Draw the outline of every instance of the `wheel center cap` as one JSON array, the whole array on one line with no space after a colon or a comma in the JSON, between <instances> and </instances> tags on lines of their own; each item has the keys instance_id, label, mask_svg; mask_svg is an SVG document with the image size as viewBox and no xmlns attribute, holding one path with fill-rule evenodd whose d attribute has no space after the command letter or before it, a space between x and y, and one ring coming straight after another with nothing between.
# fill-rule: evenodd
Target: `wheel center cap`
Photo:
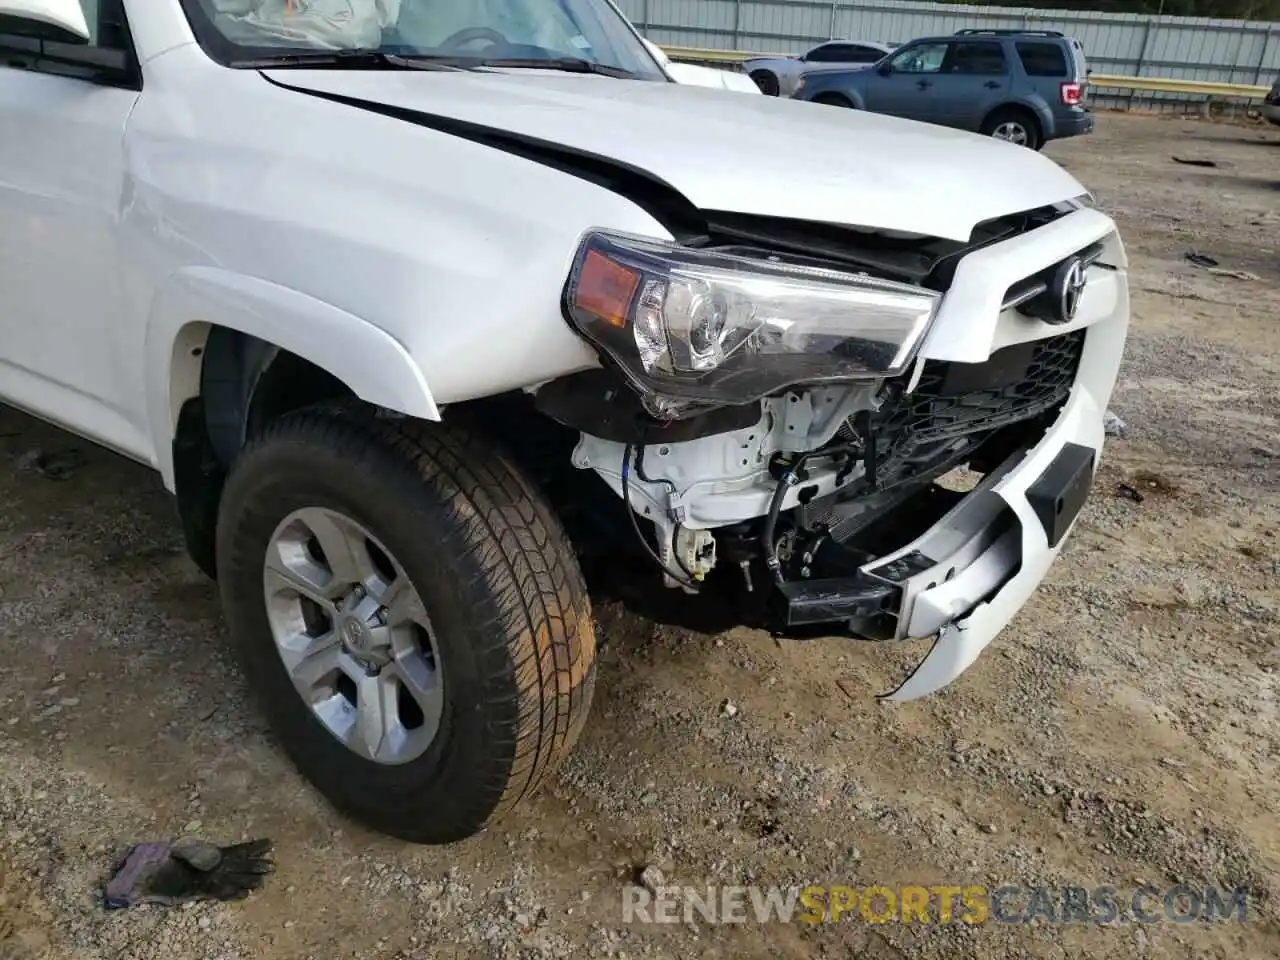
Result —
<instances>
[{"instance_id":1,"label":"wheel center cap","mask_svg":"<svg viewBox=\"0 0 1280 960\"><path fill-rule=\"evenodd\" d=\"M355 618L347 618L343 624L341 630L343 641L349 652L356 654L367 654L372 649L372 638L368 629Z\"/></svg>"},{"instance_id":2,"label":"wheel center cap","mask_svg":"<svg viewBox=\"0 0 1280 960\"><path fill-rule=\"evenodd\" d=\"M386 665L391 659L391 652L389 640L384 633L358 614L353 613L342 617L338 625L338 635L346 652L367 669L374 670Z\"/></svg>"}]
</instances>

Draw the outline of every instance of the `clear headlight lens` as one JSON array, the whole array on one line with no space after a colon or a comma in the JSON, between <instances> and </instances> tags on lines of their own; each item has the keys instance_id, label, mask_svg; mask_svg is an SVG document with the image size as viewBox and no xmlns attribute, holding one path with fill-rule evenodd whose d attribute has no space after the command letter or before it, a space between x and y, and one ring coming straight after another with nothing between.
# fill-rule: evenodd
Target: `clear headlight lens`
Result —
<instances>
[{"instance_id":1,"label":"clear headlight lens","mask_svg":"<svg viewBox=\"0 0 1280 960\"><path fill-rule=\"evenodd\" d=\"M578 331L614 359L644 395L665 401L657 404L672 417L699 406L744 404L794 384L896 376L907 369L936 312L941 296L934 291L864 275L594 231L585 237L576 257L566 291L566 313Z\"/></svg>"}]
</instances>

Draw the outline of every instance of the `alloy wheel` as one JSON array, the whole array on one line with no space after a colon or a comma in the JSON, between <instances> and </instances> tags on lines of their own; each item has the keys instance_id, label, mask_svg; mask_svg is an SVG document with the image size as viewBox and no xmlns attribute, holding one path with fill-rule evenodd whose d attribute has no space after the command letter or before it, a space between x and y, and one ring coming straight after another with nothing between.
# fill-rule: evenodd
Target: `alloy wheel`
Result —
<instances>
[{"instance_id":1,"label":"alloy wheel","mask_svg":"<svg viewBox=\"0 0 1280 960\"><path fill-rule=\"evenodd\" d=\"M1019 145L1026 146L1030 139L1028 131L1024 124L1017 121L1004 121L996 126L992 133L993 137L1011 142Z\"/></svg>"},{"instance_id":2,"label":"alloy wheel","mask_svg":"<svg viewBox=\"0 0 1280 960\"><path fill-rule=\"evenodd\" d=\"M420 757L435 739L443 712L443 679L435 637L424 605L401 565L367 529L351 518L330 509L310 507L293 512L278 525L268 545L263 578L267 614L277 651L297 691L327 731L360 757L382 764L399 765Z\"/></svg>"}]
</instances>

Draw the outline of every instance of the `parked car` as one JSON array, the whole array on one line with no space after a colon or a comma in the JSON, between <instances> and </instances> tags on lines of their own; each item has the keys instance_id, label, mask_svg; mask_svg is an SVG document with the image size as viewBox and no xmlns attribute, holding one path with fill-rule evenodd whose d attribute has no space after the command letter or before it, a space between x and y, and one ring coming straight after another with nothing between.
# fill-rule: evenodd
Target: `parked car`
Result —
<instances>
[{"instance_id":1,"label":"parked car","mask_svg":"<svg viewBox=\"0 0 1280 960\"><path fill-rule=\"evenodd\" d=\"M631 25L604 0L508 0L499 19L488 5L405 0L330 19L319 6L240 3L231 17L219 0L95 0L91 21L69 0L0 1L0 399L153 468L173 494L191 560L216 581L229 634L277 741L323 795L363 824L410 841L440 843L468 836L533 796L585 727L596 675L596 632L584 579L626 566L627 575L602 582L692 620L712 611L787 634L932 641L890 699L923 697L958 678L1026 602L1061 549L1093 481L1129 318L1126 254L1115 225L1074 177L1044 156L937 127L756 97L718 96L670 81ZM982 479L963 493L934 482L964 463Z\"/></svg>"},{"instance_id":2,"label":"parked car","mask_svg":"<svg viewBox=\"0 0 1280 960\"><path fill-rule=\"evenodd\" d=\"M765 95L789 97L793 94L800 76L806 71L847 70L853 65L868 66L880 60L893 49L891 44L874 41L831 40L817 45L798 57L765 57L749 59L743 63L743 69Z\"/></svg>"},{"instance_id":3,"label":"parked car","mask_svg":"<svg viewBox=\"0 0 1280 960\"><path fill-rule=\"evenodd\" d=\"M667 74L677 82L689 85L707 87L745 93L760 94L760 88L744 73L730 70L672 61L661 47L646 38L644 42L651 53L662 65Z\"/></svg>"},{"instance_id":4,"label":"parked car","mask_svg":"<svg viewBox=\"0 0 1280 960\"><path fill-rule=\"evenodd\" d=\"M1280 79L1277 79L1264 99L1261 111L1263 117L1268 121L1274 124L1280 125Z\"/></svg>"},{"instance_id":5,"label":"parked car","mask_svg":"<svg viewBox=\"0 0 1280 960\"><path fill-rule=\"evenodd\" d=\"M796 98L841 107L860 109L974 131L1038 150L1048 140L1091 133L1095 118L1088 108L1088 68L1080 42L1059 32L965 29L952 36L920 38L907 43L869 69L834 72L804 73Z\"/></svg>"}]
</instances>

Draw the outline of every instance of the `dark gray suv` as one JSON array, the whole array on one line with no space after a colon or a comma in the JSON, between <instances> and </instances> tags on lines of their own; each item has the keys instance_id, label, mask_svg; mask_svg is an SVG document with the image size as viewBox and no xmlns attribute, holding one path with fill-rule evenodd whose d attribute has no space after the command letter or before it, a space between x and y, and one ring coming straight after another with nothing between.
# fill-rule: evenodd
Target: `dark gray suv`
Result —
<instances>
[{"instance_id":1,"label":"dark gray suv","mask_svg":"<svg viewBox=\"0 0 1280 960\"><path fill-rule=\"evenodd\" d=\"M799 99L892 115L980 132L1038 150L1047 140L1089 133L1094 129L1094 117L1087 107L1088 68L1080 42L1059 32L967 29L950 36L922 38L908 42L873 65L839 72L805 73L794 96Z\"/></svg>"}]
</instances>

